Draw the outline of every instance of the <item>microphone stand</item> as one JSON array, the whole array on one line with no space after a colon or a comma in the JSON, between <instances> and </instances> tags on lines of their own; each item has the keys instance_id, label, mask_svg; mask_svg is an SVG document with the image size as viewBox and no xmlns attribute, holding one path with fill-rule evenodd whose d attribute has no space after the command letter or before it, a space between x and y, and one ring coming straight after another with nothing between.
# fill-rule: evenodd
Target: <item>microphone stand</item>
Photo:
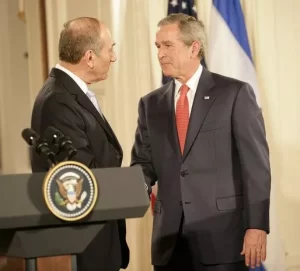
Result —
<instances>
[{"instance_id":1,"label":"microphone stand","mask_svg":"<svg viewBox=\"0 0 300 271\"><path fill-rule=\"evenodd\" d=\"M25 141L33 148L35 152L44 157L47 161L49 166L49 170L53 168L57 163L56 155L59 155L60 152L65 151L67 152L66 157L62 160L68 161L77 154L77 149L73 148L72 142L69 138L65 136L58 130L53 127L49 127L47 133L48 131L49 138L41 139L37 133L31 129L23 129L22 135ZM25 258L25 271L37 271L37 262L36 258ZM77 259L76 255L71 255L71 271L77 271ZM54 153L50 148L47 142L57 147L59 152Z\"/></svg>"}]
</instances>

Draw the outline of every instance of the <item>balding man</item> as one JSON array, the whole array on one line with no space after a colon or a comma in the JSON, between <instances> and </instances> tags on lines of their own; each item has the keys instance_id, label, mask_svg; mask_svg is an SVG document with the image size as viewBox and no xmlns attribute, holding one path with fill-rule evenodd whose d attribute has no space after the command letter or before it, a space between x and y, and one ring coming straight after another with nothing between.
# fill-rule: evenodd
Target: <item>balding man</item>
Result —
<instances>
[{"instance_id":1,"label":"balding man","mask_svg":"<svg viewBox=\"0 0 300 271\"><path fill-rule=\"evenodd\" d=\"M115 135L103 114L94 94L89 88L90 84L106 79L111 64L117 60L113 48L115 44L106 25L93 18L82 17L67 22L61 32L59 42L59 56L60 62L51 71L49 77L43 86L36 99L32 115L32 128L40 134L44 133L48 126L53 126L72 139L73 145L78 151L73 160L83 163L90 168L119 167L122 161L122 149ZM104 228L81 255L77 259L79 271L101 270L110 271L116 271L127 267L129 260L129 251L126 241L126 228L124 219L107 223ZM50 170L46 162L33 153L32 166L33 173Z\"/></svg>"}]
</instances>

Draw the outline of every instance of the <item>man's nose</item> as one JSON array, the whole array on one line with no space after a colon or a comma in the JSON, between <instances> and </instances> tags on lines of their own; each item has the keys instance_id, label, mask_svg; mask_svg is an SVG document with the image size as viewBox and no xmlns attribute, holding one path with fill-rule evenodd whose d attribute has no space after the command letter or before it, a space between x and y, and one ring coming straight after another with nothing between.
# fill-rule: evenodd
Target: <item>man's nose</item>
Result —
<instances>
[{"instance_id":1,"label":"man's nose","mask_svg":"<svg viewBox=\"0 0 300 271\"><path fill-rule=\"evenodd\" d=\"M115 52L114 52L111 58L111 62L115 62L117 60L117 56L116 56Z\"/></svg>"},{"instance_id":2,"label":"man's nose","mask_svg":"<svg viewBox=\"0 0 300 271\"><path fill-rule=\"evenodd\" d=\"M165 52L163 50L159 49L158 52L158 58L160 59L164 57L165 56Z\"/></svg>"}]
</instances>

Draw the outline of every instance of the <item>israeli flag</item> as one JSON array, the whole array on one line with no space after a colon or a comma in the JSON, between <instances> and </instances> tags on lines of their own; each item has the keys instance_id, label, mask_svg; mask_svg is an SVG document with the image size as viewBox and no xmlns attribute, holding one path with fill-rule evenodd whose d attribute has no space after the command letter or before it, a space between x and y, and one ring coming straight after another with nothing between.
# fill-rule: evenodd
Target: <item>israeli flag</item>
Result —
<instances>
[{"instance_id":1,"label":"israeli flag","mask_svg":"<svg viewBox=\"0 0 300 271\"><path fill-rule=\"evenodd\" d=\"M250 84L254 90L257 102L261 107L259 91L256 74L247 34L243 12L239 0L213 0L210 25L209 36L207 63L208 68L213 72L244 81ZM271 232L268 236L267 255L267 260L261 267L248 270L263 271L285 271L285 257L283 248L277 225L277 220L274 208L274 189L272 188L270 215Z\"/></svg>"}]
</instances>

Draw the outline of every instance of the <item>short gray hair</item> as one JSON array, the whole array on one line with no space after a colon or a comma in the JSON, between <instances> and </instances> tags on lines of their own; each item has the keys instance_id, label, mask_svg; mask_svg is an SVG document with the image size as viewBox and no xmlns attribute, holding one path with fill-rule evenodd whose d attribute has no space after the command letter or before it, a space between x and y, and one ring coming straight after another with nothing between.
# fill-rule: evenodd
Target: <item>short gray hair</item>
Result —
<instances>
[{"instance_id":1,"label":"short gray hair","mask_svg":"<svg viewBox=\"0 0 300 271\"><path fill-rule=\"evenodd\" d=\"M197 19L192 16L187 15L182 13L177 13L175 14L171 14L159 21L158 26L159 27L166 25L173 24L177 23L181 33L181 38L184 43L188 46L191 46L194 41L198 41L201 43L201 47L198 55L201 60L204 56L204 53L206 49L206 40L205 27L202 21Z\"/></svg>"},{"instance_id":2,"label":"short gray hair","mask_svg":"<svg viewBox=\"0 0 300 271\"><path fill-rule=\"evenodd\" d=\"M59 45L59 59L68 63L75 64L79 63L79 62L84 55L87 50L92 50L98 57L102 48L101 38L100 34L101 24L96 18L85 17L81 17L69 21L64 24L64 27L60 34Z\"/></svg>"}]
</instances>

